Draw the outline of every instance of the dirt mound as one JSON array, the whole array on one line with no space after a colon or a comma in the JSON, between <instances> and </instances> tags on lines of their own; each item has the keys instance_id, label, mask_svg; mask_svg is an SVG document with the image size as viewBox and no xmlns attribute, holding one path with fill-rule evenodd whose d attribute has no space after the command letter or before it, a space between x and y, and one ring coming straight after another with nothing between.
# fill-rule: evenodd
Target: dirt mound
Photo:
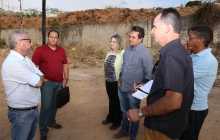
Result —
<instances>
[{"instance_id":1,"label":"dirt mound","mask_svg":"<svg viewBox=\"0 0 220 140\"><path fill-rule=\"evenodd\" d=\"M55 26L61 26L59 25L65 26L82 24L107 23L133 23L137 21L145 20L149 19L153 19L154 15L156 11L161 9L163 8L149 9L145 9L143 8L134 10L127 8L108 8L106 9L96 9L81 11L77 11L60 15L56 17L47 18L46 26L48 27ZM1 17L1 28L4 29L10 28L14 29L22 27L21 26L21 20L19 15L17 14L13 14L10 16L9 16L5 14ZM23 27L26 28L41 28L41 19L40 17L36 17L24 16L22 19ZM179 11L182 16L193 14L194 14L198 7L177 7L176 9ZM0 13L2 12L1 10Z\"/></svg>"}]
</instances>

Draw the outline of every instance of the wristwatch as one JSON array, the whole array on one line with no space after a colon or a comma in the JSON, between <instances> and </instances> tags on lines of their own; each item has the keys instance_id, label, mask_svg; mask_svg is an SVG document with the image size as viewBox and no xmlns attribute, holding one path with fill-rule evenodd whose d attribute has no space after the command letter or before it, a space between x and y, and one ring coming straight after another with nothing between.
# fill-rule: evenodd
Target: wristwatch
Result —
<instances>
[{"instance_id":1,"label":"wristwatch","mask_svg":"<svg viewBox=\"0 0 220 140\"><path fill-rule=\"evenodd\" d=\"M69 79L68 78L64 78L64 80L68 81Z\"/></svg>"},{"instance_id":2,"label":"wristwatch","mask_svg":"<svg viewBox=\"0 0 220 140\"><path fill-rule=\"evenodd\" d=\"M142 115L142 111L143 110L139 109L138 114L138 115L141 119Z\"/></svg>"}]
</instances>

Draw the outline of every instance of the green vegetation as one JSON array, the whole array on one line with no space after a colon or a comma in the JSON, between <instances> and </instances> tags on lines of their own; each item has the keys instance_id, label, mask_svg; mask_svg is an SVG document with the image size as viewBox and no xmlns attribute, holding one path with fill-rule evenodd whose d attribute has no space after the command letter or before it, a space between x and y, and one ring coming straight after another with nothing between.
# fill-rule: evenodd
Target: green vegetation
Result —
<instances>
[{"instance_id":1,"label":"green vegetation","mask_svg":"<svg viewBox=\"0 0 220 140\"><path fill-rule=\"evenodd\" d=\"M50 24L52 26L58 26L59 25L58 22L58 20L57 22L55 18Z\"/></svg>"},{"instance_id":2,"label":"green vegetation","mask_svg":"<svg viewBox=\"0 0 220 140\"><path fill-rule=\"evenodd\" d=\"M112 5L108 5L104 8L106 9L117 8L112 6Z\"/></svg>"},{"instance_id":3,"label":"green vegetation","mask_svg":"<svg viewBox=\"0 0 220 140\"><path fill-rule=\"evenodd\" d=\"M212 0L207 0L209 1L204 1L197 11L196 12L194 18L199 24L202 24L207 25L213 27L216 22L217 24L220 20L220 6L219 6L212 2Z\"/></svg>"},{"instance_id":4,"label":"green vegetation","mask_svg":"<svg viewBox=\"0 0 220 140\"><path fill-rule=\"evenodd\" d=\"M6 43L5 38L1 38L3 39L0 39L0 47L2 47L6 45Z\"/></svg>"},{"instance_id":5,"label":"green vegetation","mask_svg":"<svg viewBox=\"0 0 220 140\"><path fill-rule=\"evenodd\" d=\"M189 6L189 7L192 6L197 6L202 5L202 2L200 1L190 1L186 3L186 7Z\"/></svg>"},{"instance_id":6,"label":"green vegetation","mask_svg":"<svg viewBox=\"0 0 220 140\"><path fill-rule=\"evenodd\" d=\"M106 53L105 54L103 50L99 50L101 51L97 51L96 54L96 58L100 60L101 60L105 59Z\"/></svg>"}]
</instances>

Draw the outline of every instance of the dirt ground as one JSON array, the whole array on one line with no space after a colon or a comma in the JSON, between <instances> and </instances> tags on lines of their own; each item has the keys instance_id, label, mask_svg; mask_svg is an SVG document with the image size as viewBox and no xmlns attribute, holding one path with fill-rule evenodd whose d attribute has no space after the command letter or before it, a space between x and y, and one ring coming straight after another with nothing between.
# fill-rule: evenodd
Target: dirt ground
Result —
<instances>
[{"instance_id":1,"label":"dirt ground","mask_svg":"<svg viewBox=\"0 0 220 140\"><path fill-rule=\"evenodd\" d=\"M59 123L63 125L62 129L58 130L51 128L48 134L48 140L53 140L112 140L112 136L117 133L121 129L113 130L109 130L110 125L102 125L101 121L102 122L105 118L108 112L108 100L107 95L105 89L103 70L102 63L98 66L92 67L87 64L82 63L82 61L77 61L69 58L70 66L70 73L68 85L70 88L71 98L69 103L62 108L58 110L56 119L58 124ZM209 113L202 128L200 135L199 140L219 140L220 134L219 132L220 128L220 95L219 93L220 87L212 87L211 93L209 95ZM0 140L10 140L10 122L8 121L7 114L8 107L5 98L4 88L0 79ZM137 140L143 140L144 133L143 118L140 122L138 135L137 136ZM40 133L38 127L34 139L39 140ZM0 65L3 61L6 56L5 54L0 56ZM143 100L141 102L141 106L145 106L147 101ZM121 139L122 140L129 140L129 136ZM0 54L2 54L3 50L0 50Z\"/></svg>"}]
</instances>

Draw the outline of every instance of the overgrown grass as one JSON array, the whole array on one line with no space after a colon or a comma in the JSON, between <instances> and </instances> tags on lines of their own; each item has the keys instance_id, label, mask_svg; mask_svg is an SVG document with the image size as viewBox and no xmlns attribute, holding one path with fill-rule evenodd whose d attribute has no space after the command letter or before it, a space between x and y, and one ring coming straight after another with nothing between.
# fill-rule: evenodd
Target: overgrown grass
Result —
<instances>
[{"instance_id":1,"label":"overgrown grass","mask_svg":"<svg viewBox=\"0 0 220 140\"><path fill-rule=\"evenodd\" d=\"M212 0L207 0L209 1L205 1L201 4L200 8L196 11L194 18L199 24L202 24L207 25L213 27L216 22L217 24L220 20L220 6L216 5Z\"/></svg>"},{"instance_id":2,"label":"overgrown grass","mask_svg":"<svg viewBox=\"0 0 220 140\"><path fill-rule=\"evenodd\" d=\"M49 24L52 26L58 26L59 25L57 20L55 19Z\"/></svg>"},{"instance_id":3,"label":"overgrown grass","mask_svg":"<svg viewBox=\"0 0 220 140\"><path fill-rule=\"evenodd\" d=\"M2 47L6 45L6 43L5 38L1 38L3 39L0 39L0 47Z\"/></svg>"},{"instance_id":4,"label":"overgrown grass","mask_svg":"<svg viewBox=\"0 0 220 140\"><path fill-rule=\"evenodd\" d=\"M85 64L91 67L101 67L103 66L104 60L106 56L106 54L104 50L98 49L98 51L95 47L91 46L86 46L82 47L81 45L77 45L73 47L65 47L66 52L68 57L72 58L73 60L73 61Z\"/></svg>"}]
</instances>

